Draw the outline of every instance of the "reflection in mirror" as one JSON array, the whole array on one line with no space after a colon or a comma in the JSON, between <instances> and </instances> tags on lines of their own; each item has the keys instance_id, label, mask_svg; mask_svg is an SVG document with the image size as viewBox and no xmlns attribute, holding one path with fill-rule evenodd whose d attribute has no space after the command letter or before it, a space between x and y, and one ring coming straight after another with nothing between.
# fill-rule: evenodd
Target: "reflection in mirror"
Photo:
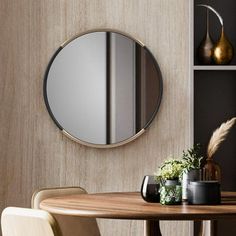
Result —
<instances>
[{"instance_id":1,"label":"reflection in mirror","mask_svg":"<svg viewBox=\"0 0 236 236\"><path fill-rule=\"evenodd\" d=\"M57 51L49 64L45 77L44 88L45 102L51 116L60 129L77 140L94 145L100 145L119 144L132 138L148 126L153 119L158 109L160 103L162 92L162 80L159 68L155 60L147 48L125 35L113 32L92 32L76 38L71 41Z\"/></svg>"}]
</instances>

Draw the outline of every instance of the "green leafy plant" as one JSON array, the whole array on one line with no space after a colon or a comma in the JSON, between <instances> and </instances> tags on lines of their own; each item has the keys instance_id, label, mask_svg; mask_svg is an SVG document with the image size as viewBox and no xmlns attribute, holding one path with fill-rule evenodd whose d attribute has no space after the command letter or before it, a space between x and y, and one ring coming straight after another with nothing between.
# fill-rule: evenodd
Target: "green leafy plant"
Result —
<instances>
[{"instance_id":1,"label":"green leafy plant","mask_svg":"<svg viewBox=\"0 0 236 236\"><path fill-rule=\"evenodd\" d=\"M199 169L200 169L201 165L201 161L203 158L200 154L200 148L201 148L200 144L195 144L193 148L188 149L187 151L183 151L182 158L182 167L184 172L189 172L190 170Z\"/></svg>"},{"instance_id":2,"label":"green leafy plant","mask_svg":"<svg viewBox=\"0 0 236 236\"><path fill-rule=\"evenodd\" d=\"M161 184L163 184L167 180L177 180L182 179L182 176L184 172L186 173L192 170L196 169L200 169L201 165L201 161L203 158L200 154L200 148L201 148L200 144L196 144L193 148L188 149L187 151L183 151L182 158L180 159L174 159L174 158L167 160L161 165L156 173L154 173L156 181Z\"/></svg>"},{"instance_id":3,"label":"green leafy plant","mask_svg":"<svg viewBox=\"0 0 236 236\"><path fill-rule=\"evenodd\" d=\"M182 162L181 160L175 159L171 158L173 159L171 159L164 161L163 165L159 167L159 168L157 173L155 173L156 181L162 184L167 180L178 180L180 175L181 175L182 171L183 171Z\"/></svg>"}]
</instances>

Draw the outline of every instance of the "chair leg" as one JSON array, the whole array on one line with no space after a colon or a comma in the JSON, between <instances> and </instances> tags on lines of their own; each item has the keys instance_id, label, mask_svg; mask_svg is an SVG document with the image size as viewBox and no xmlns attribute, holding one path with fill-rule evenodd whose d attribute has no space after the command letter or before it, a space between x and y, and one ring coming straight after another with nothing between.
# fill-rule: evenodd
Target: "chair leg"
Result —
<instances>
[{"instance_id":1,"label":"chair leg","mask_svg":"<svg viewBox=\"0 0 236 236\"><path fill-rule=\"evenodd\" d=\"M145 222L145 230L144 235L147 236L162 236L160 229L160 227L159 220L148 220L146 221Z\"/></svg>"}]
</instances>

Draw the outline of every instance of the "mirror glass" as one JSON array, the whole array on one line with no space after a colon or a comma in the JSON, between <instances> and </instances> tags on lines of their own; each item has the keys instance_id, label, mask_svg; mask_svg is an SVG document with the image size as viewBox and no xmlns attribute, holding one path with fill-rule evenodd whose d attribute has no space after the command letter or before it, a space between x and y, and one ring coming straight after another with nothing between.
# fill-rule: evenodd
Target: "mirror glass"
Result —
<instances>
[{"instance_id":1,"label":"mirror glass","mask_svg":"<svg viewBox=\"0 0 236 236\"><path fill-rule=\"evenodd\" d=\"M50 115L58 127L66 134L73 139L84 144L102 147L120 145L133 139L144 131L149 125L157 112L160 104L162 93L162 79L160 70L156 61L147 48L139 42L121 33L100 31L101 32L90 32L74 38L61 46L53 56L49 64L45 75L44 86L44 96L46 105Z\"/></svg>"}]
</instances>

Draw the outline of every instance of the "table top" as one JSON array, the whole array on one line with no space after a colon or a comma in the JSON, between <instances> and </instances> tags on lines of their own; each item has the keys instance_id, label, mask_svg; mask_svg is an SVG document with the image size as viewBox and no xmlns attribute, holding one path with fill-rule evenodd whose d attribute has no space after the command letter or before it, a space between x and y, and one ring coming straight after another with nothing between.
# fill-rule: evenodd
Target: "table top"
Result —
<instances>
[{"instance_id":1,"label":"table top","mask_svg":"<svg viewBox=\"0 0 236 236\"><path fill-rule=\"evenodd\" d=\"M165 220L201 220L224 219L230 219L228 218L236 219L236 192L222 192L222 204L213 206L207 205L189 205L185 204L179 205L162 205L158 203L146 203L141 197L139 192L117 192L115 193L80 194L74 195L69 195L45 199L40 204L40 208L55 214L79 216L81 217L98 218L123 219L131 219L146 220L150 219Z\"/></svg>"}]
</instances>

